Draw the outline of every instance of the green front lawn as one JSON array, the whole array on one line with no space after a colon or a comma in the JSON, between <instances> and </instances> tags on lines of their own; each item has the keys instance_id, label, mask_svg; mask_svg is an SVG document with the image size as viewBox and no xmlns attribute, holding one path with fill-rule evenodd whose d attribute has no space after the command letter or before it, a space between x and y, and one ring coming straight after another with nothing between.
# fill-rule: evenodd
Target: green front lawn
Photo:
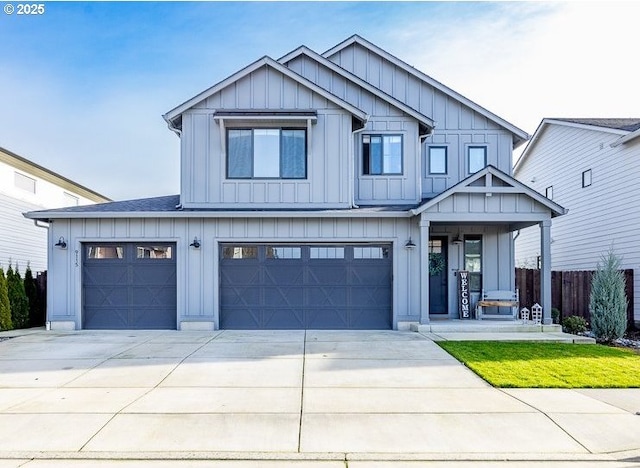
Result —
<instances>
[{"instance_id":1,"label":"green front lawn","mask_svg":"<svg viewBox=\"0 0 640 468\"><path fill-rule=\"evenodd\" d=\"M493 386L509 388L619 388L640 387L640 355L629 350L598 345L531 342L450 341L436 343Z\"/></svg>"}]
</instances>

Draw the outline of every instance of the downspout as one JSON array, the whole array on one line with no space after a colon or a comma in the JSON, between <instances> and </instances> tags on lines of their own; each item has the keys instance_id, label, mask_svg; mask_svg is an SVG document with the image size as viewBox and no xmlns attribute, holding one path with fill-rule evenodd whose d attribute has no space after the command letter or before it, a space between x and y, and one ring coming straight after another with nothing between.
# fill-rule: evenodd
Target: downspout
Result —
<instances>
[{"instance_id":1,"label":"downspout","mask_svg":"<svg viewBox=\"0 0 640 468\"><path fill-rule=\"evenodd\" d=\"M360 208L355 202L356 197L355 194L355 178L356 170L355 147L356 142L355 137L356 135L365 131L369 120L370 116L367 114L361 128L352 131L352 138L350 146L350 159L351 161L349 167L350 172L349 179L349 186L351 201L351 208Z\"/></svg>"}]
</instances>

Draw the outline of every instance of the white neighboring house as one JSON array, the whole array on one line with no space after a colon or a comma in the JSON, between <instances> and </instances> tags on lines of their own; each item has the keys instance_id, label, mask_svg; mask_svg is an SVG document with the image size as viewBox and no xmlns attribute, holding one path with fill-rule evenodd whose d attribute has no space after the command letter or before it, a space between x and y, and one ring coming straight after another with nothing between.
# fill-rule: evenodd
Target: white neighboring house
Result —
<instances>
[{"instance_id":1,"label":"white neighboring house","mask_svg":"<svg viewBox=\"0 0 640 468\"><path fill-rule=\"evenodd\" d=\"M552 270L594 270L601 257L611 246L622 259L623 269L634 269L634 319L637 324L640 320L640 236L638 232L640 221L640 118L602 119L571 119L547 118L542 121L531 140L514 166L514 177L568 209L568 214L554 221L551 234ZM522 229L515 242L516 266L535 267L540 253L538 233L534 228Z\"/></svg>"},{"instance_id":2,"label":"white neighboring house","mask_svg":"<svg viewBox=\"0 0 640 468\"><path fill-rule=\"evenodd\" d=\"M110 201L109 199L58 174L34 163L6 149L0 147L0 265L6 270L10 261L15 267L16 263L23 275L28 262L34 272L47 270L47 229L34 224L33 220L26 219L22 214L23 212L69 206L86 205Z\"/></svg>"}]
</instances>

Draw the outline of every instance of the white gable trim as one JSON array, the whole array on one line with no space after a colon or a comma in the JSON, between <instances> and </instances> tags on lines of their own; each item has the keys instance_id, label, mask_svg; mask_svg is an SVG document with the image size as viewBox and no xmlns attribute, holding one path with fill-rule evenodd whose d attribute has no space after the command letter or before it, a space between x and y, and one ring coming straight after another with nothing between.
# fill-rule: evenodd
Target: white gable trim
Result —
<instances>
[{"instance_id":1,"label":"white gable trim","mask_svg":"<svg viewBox=\"0 0 640 468\"><path fill-rule=\"evenodd\" d=\"M285 64L301 55L305 55L315 61L346 79L352 82L395 107L410 116L414 118L427 127L431 129L435 128L435 123L432 119L410 107L404 103L389 95L362 79L356 76L317 53L311 50L305 46L301 46L278 60L280 63Z\"/></svg>"},{"instance_id":2,"label":"white gable trim","mask_svg":"<svg viewBox=\"0 0 640 468\"><path fill-rule=\"evenodd\" d=\"M333 103L346 110L359 119L365 121L369 118L367 113L327 91L323 88L310 81L269 57L265 56L213 86L202 92L163 115L163 118L171 125L172 120L179 116L187 110L230 85L253 72L263 67L268 66L297 82Z\"/></svg>"},{"instance_id":3,"label":"white gable trim","mask_svg":"<svg viewBox=\"0 0 640 468\"><path fill-rule=\"evenodd\" d=\"M613 147L617 146L636 137L631 137L634 133L638 133L636 136L640 135L640 129L630 134L628 131L595 125L590 125L582 123L572 122L551 118L544 118L538 126L531 139L514 165L514 173L516 172L526 159L537 143L543 132L548 126L555 125L593 131L598 131L623 136L611 145Z\"/></svg>"},{"instance_id":4,"label":"white gable trim","mask_svg":"<svg viewBox=\"0 0 640 468\"><path fill-rule=\"evenodd\" d=\"M610 145L612 147L616 147L631 141L640 136L640 129L638 129L633 132L629 133L626 135L621 137Z\"/></svg>"},{"instance_id":5,"label":"white gable trim","mask_svg":"<svg viewBox=\"0 0 640 468\"><path fill-rule=\"evenodd\" d=\"M447 95L457 100L492 121L510 131L516 137L514 147L518 146L531 137L524 131L496 115L441 83L382 49L357 35L354 35L337 45L323 53L322 56L327 58L339 52L349 46L355 43L377 54L421 80L425 82Z\"/></svg>"},{"instance_id":6,"label":"white gable trim","mask_svg":"<svg viewBox=\"0 0 640 468\"><path fill-rule=\"evenodd\" d=\"M456 193L479 192L488 194L491 193L521 193L533 199L550 210L552 218L553 217L568 213L566 209L505 173L501 171L493 166L488 166L472 175L411 211L413 215L418 215ZM498 179L509 185L505 187L493 186L471 186L472 183L483 177Z\"/></svg>"}]
</instances>

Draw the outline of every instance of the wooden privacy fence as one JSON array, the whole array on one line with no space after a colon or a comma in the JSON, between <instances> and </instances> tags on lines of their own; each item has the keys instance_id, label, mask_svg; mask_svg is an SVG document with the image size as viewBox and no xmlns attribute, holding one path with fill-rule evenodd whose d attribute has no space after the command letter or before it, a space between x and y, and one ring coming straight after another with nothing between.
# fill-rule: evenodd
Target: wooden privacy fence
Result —
<instances>
[{"instance_id":1,"label":"wooden privacy fence","mask_svg":"<svg viewBox=\"0 0 640 468\"><path fill-rule=\"evenodd\" d=\"M551 281L552 307L560 310L560 322L564 317L573 316L581 316L590 323L589 300L591 288L591 282L594 271L552 271ZM516 268L516 286L519 290L521 307L531 308L533 304L540 303L540 269L530 269ZM623 270L626 283L626 293L628 302L627 315L627 323L629 328L633 328L634 324L633 296L634 286L633 269Z\"/></svg>"}]
</instances>

